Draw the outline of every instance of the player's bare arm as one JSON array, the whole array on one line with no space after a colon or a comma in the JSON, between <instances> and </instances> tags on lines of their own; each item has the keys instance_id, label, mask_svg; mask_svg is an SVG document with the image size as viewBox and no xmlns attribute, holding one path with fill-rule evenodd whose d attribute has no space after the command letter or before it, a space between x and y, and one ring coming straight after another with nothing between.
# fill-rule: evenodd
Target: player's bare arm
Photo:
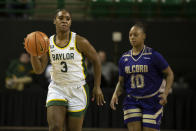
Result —
<instances>
[{"instance_id":1,"label":"player's bare arm","mask_svg":"<svg viewBox=\"0 0 196 131\"><path fill-rule=\"evenodd\" d=\"M97 105L103 105L103 103L105 103L104 97L100 87L101 77L101 65L96 51L92 45L90 44L88 40L83 37L82 37L78 35L77 34L76 39L77 47L80 53L81 51L88 59L93 64L94 72L94 81L93 96L93 100L92 98L93 102L95 97L97 101Z\"/></svg>"},{"instance_id":2,"label":"player's bare arm","mask_svg":"<svg viewBox=\"0 0 196 131\"><path fill-rule=\"evenodd\" d=\"M43 73L48 63L48 54L47 53L41 56L32 56L31 54L31 61L33 69L36 74L40 74Z\"/></svg>"},{"instance_id":3,"label":"player's bare arm","mask_svg":"<svg viewBox=\"0 0 196 131\"><path fill-rule=\"evenodd\" d=\"M167 97L171 88L172 88L173 81L174 79L174 75L172 70L168 65L168 68L167 68L161 72L165 73L163 74L166 75L166 85L164 93L159 96L163 99L160 100L160 104L165 105L167 102Z\"/></svg>"},{"instance_id":4,"label":"player's bare arm","mask_svg":"<svg viewBox=\"0 0 196 131\"><path fill-rule=\"evenodd\" d=\"M124 77L123 76L119 76L119 78L118 82L116 86L115 92L114 92L118 97L123 93L124 89L123 86L124 88Z\"/></svg>"},{"instance_id":5,"label":"player's bare arm","mask_svg":"<svg viewBox=\"0 0 196 131\"><path fill-rule=\"evenodd\" d=\"M120 76L119 75L119 79L115 89L115 93L114 91L110 104L110 105L113 110L116 110L115 104L118 104L118 97L122 94L124 90L123 85L124 87L124 77Z\"/></svg>"}]
</instances>

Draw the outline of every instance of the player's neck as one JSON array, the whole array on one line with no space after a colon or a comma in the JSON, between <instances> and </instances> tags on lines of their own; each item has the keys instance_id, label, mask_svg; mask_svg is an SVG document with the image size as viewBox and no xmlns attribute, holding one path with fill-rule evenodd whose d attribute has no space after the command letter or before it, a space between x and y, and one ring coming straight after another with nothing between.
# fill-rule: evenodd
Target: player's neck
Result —
<instances>
[{"instance_id":1,"label":"player's neck","mask_svg":"<svg viewBox=\"0 0 196 131\"><path fill-rule=\"evenodd\" d=\"M69 31L63 32L57 32L57 39L60 40L69 40L70 29Z\"/></svg>"},{"instance_id":2,"label":"player's neck","mask_svg":"<svg viewBox=\"0 0 196 131\"><path fill-rule=\"evenodd\" d=\"M140 45L142 46L136 46L132 48L132 51L134 55L137 55L138 54L143 50L144 46L145 45Z\"/></svg>"}]
</instances>

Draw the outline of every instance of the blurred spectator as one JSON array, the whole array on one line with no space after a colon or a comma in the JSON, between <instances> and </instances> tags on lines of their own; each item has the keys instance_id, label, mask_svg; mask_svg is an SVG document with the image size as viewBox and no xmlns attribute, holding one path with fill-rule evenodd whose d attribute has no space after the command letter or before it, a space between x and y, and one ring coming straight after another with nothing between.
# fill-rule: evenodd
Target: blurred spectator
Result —
<instances>
[{"instance_id":1,"label":"blurred spectator","mask_svg":"<svg viewBox=\"0 0 196 131\"><path fill-rule=\"evenodd\" d=\"M25 19L29 18L32 12L30 9L33 9L34 5L34 0L7 0L7 5L8 11L10 16L14 18L25 18Z\"/></svg>"},{"instance_id":2,"label":"blurred spectator","mask_svg":"<svg viewBox=\"0 0 196 131\"><path fill-rule=\"evenodd\" d=\"M180 75L178 76L177 76L176 80L174 82L173 87L176 88L188 88L189 86L189 85L185 77L185 75Z\"/></svg>"},{"instance_id":3,"label":"blurred spectator","mask_svg":"<svg viewBox=\"0 0 196 131\"><path fill-rule=\"evenodd\" d=\"M33 71L30 63L30 58L28 54L24 52L20 55L19 59L12 60L6 72L6 77L5 81L6 85L6 88L11 89L15 89L19 91L22 91L24 89L24 85L32 82L32 77L29 75L34 72Z\"/></svg>"},{"instance_id":4,"label":"blurred spectator","mask_svg":"<svg viewBox=\"0 0 196 131\"><path fill-rule=\"evenodd\" d=\"M102 50L98 52L98 55L100 59L102 67L101 66L102 70L102 82L103 84L105 80L105 84L102 86L114 86L116 83L113 82L118 80L116 80L118 77L118 69L117 65L114 64L114 63L107 61L107 57L105 51L102 51ZM91 74L93 70L93 69L91 67L90 72Z\"/></svg>"}]
</instances>

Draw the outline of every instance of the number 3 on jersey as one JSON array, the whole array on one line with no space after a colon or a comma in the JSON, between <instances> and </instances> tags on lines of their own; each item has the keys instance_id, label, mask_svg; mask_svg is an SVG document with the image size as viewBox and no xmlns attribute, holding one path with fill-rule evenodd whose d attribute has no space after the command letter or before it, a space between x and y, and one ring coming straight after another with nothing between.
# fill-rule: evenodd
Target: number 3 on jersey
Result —
<instances>
[{"instance_id":1,"label":"number 3 on jersey","mask_svg":"<svg viewBox=\"0 0 196 131\"><path fill-rule=\"evenodd\" d=\"M131 77L131 88L143 88L144 86L144 76L141 74L135 74L137 75L132 74Z\"/></svg>"},{"instance_id":2,"label":"number 3 on jersey","mask_svg":"<svg viewBox=\"0 0 196 131\"><path fill-rule=\"evenodd\" d=\"M67 65L65 61L63 61L60 63L62 66L61 72L67 72Z\"/></svg>"}]
</instances>

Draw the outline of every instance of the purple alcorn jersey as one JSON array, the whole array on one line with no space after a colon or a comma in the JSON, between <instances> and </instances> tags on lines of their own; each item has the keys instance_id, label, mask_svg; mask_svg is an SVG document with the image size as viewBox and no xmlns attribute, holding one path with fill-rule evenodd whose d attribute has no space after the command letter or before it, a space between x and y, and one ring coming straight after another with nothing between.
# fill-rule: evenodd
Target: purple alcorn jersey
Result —
<instances>
[{"instance_id":1,"label":"purple alcorn jersey","mask_svg":"<svg viewBox=\"0 0 196 131\"><path fill-rule=\"evenodd\" d=\"M125 84L126 93L131 95L134 96L144 96L152 94L157 91L160 87L163 79L163 75L162 71L168 67L169 66L167 62L163 57L161 54L149 47L144 46L143 50L137 55L136 56L132 55L132 50L129 51L123 54L119 61L119 75L124 77L124 86Z\"/></svg>"}]
</instances>

